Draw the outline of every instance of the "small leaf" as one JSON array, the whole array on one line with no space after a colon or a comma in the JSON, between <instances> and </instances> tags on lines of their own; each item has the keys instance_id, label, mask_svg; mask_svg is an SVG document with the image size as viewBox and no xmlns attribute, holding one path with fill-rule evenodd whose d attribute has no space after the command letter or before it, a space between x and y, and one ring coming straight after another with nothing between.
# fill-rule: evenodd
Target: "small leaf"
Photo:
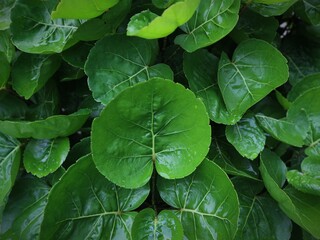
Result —
<instances>
[{"instance_id":1,"label":"small leaf","mask_svg":"<svg viewBox=\"0 0 320 240\"><path fill-rule=\"evenodd\" d=\"M15 2L15 0L1 0L0 3L0 10L1 8L0 15L0 30L4 30L9 28L11 21L10 17L11 11L12 8Z\"/></svg>"},{"instance_id":2,"label":"small leaf","mask_svg":"<svg viewBox=\"0 0 320 240\"><path fill-rule=\"evenodd\" d=\"M26 171L31 173L36 176L40 178L46 176L51 173L55 172L61 165L65 160L70 148L69 139L67 138L58 138L54 139L30 140L25 148L23 160Z\"/></svg>"},{"instance_id":3,"label":"small leaf","mask_svg":"<svg viewBox=\"0 0 320 240\"><path fill-rule=\"evenodd\" d=\"M197 8L201 0L181 0L177 1L169 7L163 12L161 16L155 14L148 10L143 11L131 17L130 21L127 27L127 36L136 36L148 39L153 39L165 37L174 32L177 27L183 24L189 20L192 16Z\"/></svg>"},{"instance_id":4,"label":"small leaf","mask_svg":"<svg viewBox=\"0 0 320 240\"><path fill-rule=\"evenodd\" d=\"M59 18L76 19L87 19L96 17L100 15L110 8L111 7L115 5L120 1L118 0L108 0L104 1L94 0L60 0L56 8L51 14L52 18L55 19Z\"/></svg>"},{"instance_id":5,"label":"small leaf","mask_svg":"<svg viewBox=\"0 0 320 240\"><path fill-rule=\"evenodd\" d=\"M185 239L233 239L237 229L237 224L239 213L239 204L236 192L231 182L225 172L215 164L205 159L193 174L183 179L169 180L161 178L158 179L157 185L161 198L168 204L177 210L172 211L178 216L183 226Z\"/></svg>"},{"instance_id":6,"label":"small leaf","mask_svg":"<svg viewBox=\"0 0 320 240\"><path fill-rule=\"evenodd\" d=\"M0 131L11 136L18 138L29 138L31 137L37 139L49 139L59 137L63 137L68 136L76 132L85 122L90 114L90 111L87 109L81 109L73 114L67 115L55 115L47 118L43 120L30 121L26 121L0 120Z\"/></svg>"},{"instance_id":7,"label":"small leaf","mask_svg":"<svg viewBox=\"0 0 320 240\"><path fill-rule=\"evenodd\" d=\"M239 122L234 125L230 126L226 126L226 136L228 140L237 150L242 156L252 160L254 160L264 148L266 140L266 136L264 134L262 130L258 125L253 115L248 114L243 117Z\"/></svg>"},{"instance_id":8,"label":"small leaf","mask_svg":"<svg viewBox=\"0 0 320 240\"><path fill-rule=\"evenodd\" d=\"M42 55L30 54L22 53L16 60L13 65L12 72L12 84L13 88L19 95L24 97L25 99L29 99L32 95L45 85L45 84L53 75L58 69L60 65L60 56L56 55Z\"/></svg>"},{"instance_id":9,"label":"small leaf","mask_svg":"<svg viewBox=\"0 0 320 240\"><path fill-rule=\"evenodd\" d=\"M161 211L157 216L153 209L147 208L136 215L132 228L132 240L139 240L143 239L147 240L160 239L168 239L183 240L183 231L181 223L177 216L170 211L166 210Z\"/></svg>"},{"instance_id":10,"label":"small leaf","mask_svg":"<svg viewBox=\"0 0 320 240\"><path fill-rule=\"evenodd\" d=\"M279 51L271 45L261 40L253 39L248 40L240 43L236 49L233 55L232 61L230 61L226 54L222 54L219 64L218 77L218 83L225 103L228 111L232 113L241 115L246 112L249 108L262 99L274 89L286 82L288 78L288 67L286 63L287 61Z\"/></svg>"},{"instance_id":11,"label":"small leaf","mask_svg":"<svg viewBox=\"0 0 320 240\"><path fill-rule=\"evenodd\" d=\"M190 20L184 25L180 28L187 34L178 35L175 39L175 43L179 45L188 52L192 52L196 50L210 45L216 42L221 39L229 33L235 26L238 20L238 16L240 5L240 0L222 0L210 1L202 0L197 10Z\"/></svg>"},{"instance_id":12,"label":"small leaf","mask_svg":"<svg viewBox=\"0 0 320 240\"><path fill-rule=\"evenodd\" d=\"M94 120L92 128L92 151L94 161L99 171L111 181L120 186L128 188L136 188L144 185L149 181L154 167L161 176L168 179L185 177L193 172L207 154L211 135L209 120L202 102L195 97L193 93L182 86L168 80L153 79L125 90L106 106L99 117Z\"/></svg>"},{"instance_id":13,"label":"small leaf","mask_svg":"<svg viewBox=\"0 0 320 240\"><path fill-rule=\"evenodd\" d=\"M6 56L5 55L4 53L0 52L0 89L5 87L7 80L9 79L10 73L11 68Z\"/></svg>"},{"instance_id":14,"label":"small leaf","mask_svg":"<svg viewBox=\"0 0 320 240\"><path fill-rule=\"evenodd\" d=\"M54 185L49 195L48 203L45 209L44 217L40 233L40 239L56 240L57 239L66 240L79 239L79 236L85 236L92 239L131 239L131 227L137 213L132 211L140 206L147 197L149 193L149 186L146 185L138 189L127 189L121 188L110 182L102 175L98 172L89 155L80 159L72 166L66 172L58 183Z\"/></svg>"}]
</instances>

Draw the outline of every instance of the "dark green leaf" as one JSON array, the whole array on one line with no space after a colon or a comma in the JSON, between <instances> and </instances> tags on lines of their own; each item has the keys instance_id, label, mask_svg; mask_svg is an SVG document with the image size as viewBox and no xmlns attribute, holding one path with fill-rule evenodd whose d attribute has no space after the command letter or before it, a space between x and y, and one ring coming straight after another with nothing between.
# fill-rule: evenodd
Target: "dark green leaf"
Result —
<instances>
[{"instance_id":1,"label":"dark green leaf","mask_svg":"<svg viewBox=\"0 0 320 240\"><path fill-rule=\"evenodd\" d=\"M219 63L218 82L227 110L233 113L241 115L247 111L252 106L263 98L274 89L287 81L288 77L288 67L286 63L287 61L279 51L271 45L261 40L251 39L240 43L233 54L232 62L225 54L222 55Z\"/></svg>"},{"instance_id":2,"label":"dark green leaf","mask_svg":"<svg viewBox=\"0 0 320 240\"><path fill-rule=\"evenodd\" d=\"M11 136L18 138L29 138L31 137L37 139L49 139L59 137L63 137L68 136L74 133L84 124L88 117L91 112L87 109L82 109L70 115L55 115L47 118L43 120L29 121L22 121L0 120L0 131Z\"/></svg>"},{"instance_id":3,"label":"dark green leaf","mask_svg":"<svg viewBox=\"0 0 320 240\"><path fill-rule=\"evenodd\" d=\"M30 140L27 145L24 152L23 160L26 171L31 173L36 176L40 178L46 176L51 173L55 172L61 165L65 160L70 149L69 142L69 138L57 138L54 139Z\"/></svg>"},{"instance_id":4,"label":"dark green leaf","mask_svg":"<svg viewBox=\"0 0 320 240\"><path fill-rule=\"evenodd\" d=\"M9 30L5 30L7 31L0 31L0 52L2 52L6 57L8 62L11 63L14 57L15 52L15 48L11 41L11 35ZM1 12L1 8L0 6L0 10Z\"/></svg>"},{"instance_id":5,"label":"dark green leaf","mask_svg":"<svg viewBox=\"0 0 320 240\"><path fill-rule=\"evenodd\" d=\"M192 175L182 179L170 180L159 178L157 185L162 199L168 204L176 209L174 212L180 220L183 226L185 239L233 239L237 229L237 224L239 213L239 204L236 192L231 182L225 172L215 164L205 159L203 162Z\"/></svg>"},{"instance_id":6,"label":"dark green leaf","mask_svg":"<svg viewBox=\"0 0 320 240\"><path fill-rule=\"evenodd\" d=\"M146 240L150 239L151 240L158 239L169 240L173 239L178 240L183 240L183 231L181 223L177 216L170 211L166 210L161 211L157 216L153 209L148 208L141 211L135 218L132 228L132 240Z\"/></svg>"},{"instance_id":7,"label":"dark green leaf","mask_svg":"<svg viewBox=\"0 0 320 240\"><path fill-rule=\"evenodd\" d=\"M196 12L188 22L180 28L187 34L178 35L175 39L175 43L179 45L187 51L192 52L196 50L210 45L216 42L227 35L235 26L238 20L238 14L240 6L240 0L222 0L212 1L202 0Z\"/></svg>"},{"instance_id":8,"label":"dark green leaf","mask_svg":"<svg viewBox=\"0 0 320 240\"><path fill-rule=\"evenodd\" d=\"M0 89L5 87L7 81L9 77L11 68L7 58L5 54L2 52L0 52Z\"/></svg>"},{"instance_id":9,"label":"dark green leaf","mask_svg":"<svg viewBox=\"0 0 320 240\"><path fill-rule=\"evenodd\" d=\"M41 228L40 239L54 240L58 239L65 240L79 239L79 236L95 239L131 239L131 227L136 215L135 209L139 207L149 194L149 186L147 185L135 190L121 188L110 182L98 172L89 155L80 159L78 162L68 169L61 179L51 190L45 210L43 222Z\"/></svg>"},{"instance_id":10,"label":"dark green leaf","mask_svg":"<svg viewBox=\"0 0 320 240\"><path fill-rule=\"evenodd\" d=\"M109 180L121 186L129 188L136 188L142 186L149 181L154 167L163 178L181 178L191 174L207 154L211 135L208 117L203 104L200 100L195 98L194 94L179 84L174 83L168 80L154 79L137 85L124 91L108 104L99 117L94 120L92 130L92 146L93 158L100 172L106 176Z\"/></svg>"},{"instance_id":11,"label":"dark green leaf","mask_svg":"<svg viewBox=\"0 0 320 240\"><path fill-rule=\"evenodd\" d=\"M70 48L62 53L62 58L71 65L78 68L84 69L85 62L91 49L93 46L93 44L85 42L81 42L76 45Z\"/></svg>"},{"instance_id":12,"label":"dark green leaf","mask_svg":"<svg viewBox=\"0 0 320 240\"><path fill-rule=\"evenodd\" d=\"M16 96L12 94L5 90L0 90L0 119L3 120L20 119L24 119L28 110L28 107L25 102L20 99Z\"/></svg>"},{"instance_id":13,"label":"dark green leaf","mask_svg":"<svg viewBox=\"0 0 320 240\"><path fill-rule=\"evenodd\" d=\"M85 71L89 78L88 83L91 90L96 101L106 104L110 102L116 95L125 89L139 82L142 82L148 80L153 77L161 77L169 79L173 79L173 74L167 65L160 64L148 67L154 63L156 55L158 51L158 46L156 42L137 38L128 37L121 35L115 35L111 36L107 36L98 42L90 52L88 59L85 66Z\"/></svg>"},{"instance_id":14,"label":"dark green leaf","mask_svg":"<svg viewBox=\"0 0 320 240\"><path fill-rule=\"evenodd\" d=\"M1 0L0 5L0 30L3 30L8 29L11 22L10 16L11 12L11 8L12 8L15 2L15 0Z\"/></svg>"},{"instance_id":15,"label":"dark green leaf","mask_svg":"<svg viewBox=\"0 0 320 240\"><path fill-rule=\"evenodd\" d=\"M304 9L307 16L311 23L314 25L320 24L320 2L317 0L303 0L304 5Z\"/></svg>"},{"instance_id":16,"label":"dark green leaf","mask_svg":"<svg viewBox=\"0 0 320 240\"><path fill-rule=\"evenodd\" d=\"M288 0L283 2L270 4L257 3L253 3L248 6L252 9L252 10L257 12L263 16L266 17L274 16L278 16L284 14L291 6L295 4L298 0Z\"/></svg>"}]
</instances>

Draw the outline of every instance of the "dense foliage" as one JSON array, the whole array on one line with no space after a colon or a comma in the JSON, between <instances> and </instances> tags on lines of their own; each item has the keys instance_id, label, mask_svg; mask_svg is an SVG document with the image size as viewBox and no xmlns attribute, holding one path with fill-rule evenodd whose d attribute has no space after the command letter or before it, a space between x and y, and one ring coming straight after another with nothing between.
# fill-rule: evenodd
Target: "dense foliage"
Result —
<instances>
[{"instance_id":1,"label":"dense foliage","mask_svg":"<svg viewBox=\"0 0 320 240\"><path fill-rule=\"evenodd\" d=\"M320 4L319 0L139 0L0 0L0 238L28 240L113 239L182 239L259 240L320 239Z\"/></svg>"}]
</instances>

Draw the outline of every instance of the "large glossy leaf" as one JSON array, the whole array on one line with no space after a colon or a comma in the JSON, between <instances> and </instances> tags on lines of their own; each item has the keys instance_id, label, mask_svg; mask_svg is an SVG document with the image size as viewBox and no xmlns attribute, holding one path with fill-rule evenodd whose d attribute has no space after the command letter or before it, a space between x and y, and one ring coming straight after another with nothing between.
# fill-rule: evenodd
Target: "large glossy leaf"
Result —
<instances>
[{"instance_id":1,"label":"large glossy leaf","mask_svg":"<svg viewBox=\"0 0 320 240\"><path fill-rule=\"evenodd\" d=\"M175 214L168 210L163 210L157 215L153 209L148 208L141 211L135 218L132 228L132 240L151 240L158 239L169 240L173 239L178 240L183 240L183 231L182 226L180 221Z\"/></svg>"},{"instance_id":2,"label":"large glossy leaf","mask_svg":"<svg viewBox=\"0 0 320 240\"><path fill-rule=\"evenodd\" d=\"M10 16L11 12L11 8L12 8L15 2L15 0L2 0L0 3L0 30L3 30L8 29L11 22Z\"/></svg>"},{"instance_id":3,"label":"large glossy leaf","mask_svg":"<svg viewBox=\"0 0 320 240\"><path fill-rule=\"evenodd\" d=\"M191 18L198 6L201 0L179 0L181 1L176 1L163 12L161 16L159 16L149 10L146 10L131 17L130 21L127 28L127 36L136 36L148 39L153 39L165 37L172 33L179 26L187 22Z\"/></svg>"},{"instance_id":4,"label":"large glossy leaf","mask_svg":"<svg viewBox=\"0 0 320 240\"><path fill-rule=\"evenodd\" d=\"M265 194L261 195L261 193L264 187L263 183L259 181L255 181L248 179L236 177L232 179L233 184L234 184L238 194L240 205L240 214L237 233L235 239L240 240L268 240L272 239L277 240L289 240L291 235L292 225L290 220L279 208L277 204L270 196Z\"/></svg>"},{"instance_id":5,"label":"large glossy leaf","mask_svg":"<svg viewBox=\"0 0 320 240\"><path fill-rule=\"evenodd\" d=\"M305 229L318 239L320 236L320 230L318 224L320 221L320 197L300 192L291 187L286 187L283 191L281 188L282 184L280 183L285 181L286 167L279 157L274 153L266 149L261 155L261 162L260 169L263 180L266 188L270 194L278 203L282 211L284 211L286 215L303 228Z\"/></svg>"},{"instance_id":6,"label":"large glossy leaf","mask_svg":"<svg viewBox=\"0 0 320 240\"><path fill-rule=\"evenodd\" d=\"M218 78L218 82L227 110L232 113L241 114L245 113L250 107L262 99L274 89L286 82L288 78L288 67L286 63L287 61L279 51L271 45L264 41L255 39L250 39L240 43L234 52L232 59L230 61L226 54L222 54L219 64Z\"/></svg>"},{"instance_id":7,"label":"large glossy leaf","mask_svg":"<svg viewBox=\"0 0 320 240\"><path fill-rule=\"evenodd\" d=\"M192 175L182 179L170 180L159 178L157 185L161 197L166 203L175 208L174 212L178 217L182 223L184 231L184 239L233 239L237 229L237 224L239 213L239 204L236 192L231 182L225 172L215 164L205 159L203 162Z\"/></svg>"},{"instance_id":8,"label":"large glossy leaf","mask_svg":"<svg viewBox=\"0 0 320 240\"><path fill-rule=\"evenodd\" d=\"M65 160L70 148L69 139L67 138L57 138L54 139L30 140L26 146L24 153L23 160L26 171L31 173L36 176L40 178L46 176L51 173L55 172L61 165Z\"/></svg>"},{"instance_id":9,"label":"large glossy leaf","mask_svg":"<svg viewBox=\"0 0 320 240\"><path fill-rule=\"evenodd\" d=\"M103 1L93 0L60 0L56 8L51 14L51 15L53 19L59 18L76 19L87 19L96 17L100 15L111 7L118 3L120 1L118 0L107 0Z\"/></svg>"},{"instance_id":10,"label":"large glossy leaf","mask_svg":"<svg viewBox=\"0 0 320 240\"><path fill-rule=\"evenodd\" d=\"M154 41L128 37L122 35L114 35L112 36L108 36L99 41L90 52L85 67L85 71L89 78L88 83L91 90L96 101L106 104L110 102L116 95L125 89L139 82L145 81L153 77L161 77L169 79L173 79L173 74L171 70L167 65L159 64L149 67L149 66L153 64L158 50L158 44Z\"/></svg>"},{"instance_id":11,"label":"large glossy leaf","mask_svg":"<svg viewBox=\"0 0 320 240\"><path fill-rule=\"evenodd\" d=\"M15 48L11 41L11 34L9 30L4 30L6 31L0 31L0 52L2 52L6 57L9 63L11 63L14 57L15 52Z\"/></svg>"},{"instance_id":12,"label":"large glossy leaf","mask_svg":"<svg viewBox=\"0 0 320 240\"><path fill-rule=\"evenodd\" d=\"M44 181L29 175L28 175L19 179L19 180L15 185L10 195L9 200L4 212L3 219L3 224L1 227L1 231L2 237L0 234L0 239L8 239L31 240L38 239L40 230L40 226L42 222L44 209L46 205L47 201L47 197L50 190L50 186Z\"/></svg>"},{"instance_id":13,"label":"large glossy leaf","mask_svg":"<svg viewBox=\"0 0 320 240\"><path fill-rule=\"evenodd\" d=\"M225 105L217 82L218 58L213 55L206 50L202 49L192 53L184 53L183 70L185 75L188 81L190 89L203 101L207 109L210 119L218 123L229 124L233 124L240 120L241 116L239 115L232 114L227 110Z\"/></svg>"},{"instance_id":14,"label":"large glossy leaf","mask_svg":"<svg viewBox=\"0 0 320 240\"><path fill-rule=\"evenodd\" d=\"M266 140L266 136L262 130L258 125L255 119L253 114L246 114L240 121L234 125L226 127L226 136L228 140L237 150L242 156L252 160L254 160L264 148Z\"/></svg>"},{"instance_id":15,"label":"large glossy leaf","mask_svg":"<svg viewBox=\"0 0 320 240\"><path fill-rule=\"evenodd\" d=\"M61 179L51 190L45 210L43 222L41 228L40 239L45 239L52 240L59 239L64 240L79 239L79 236L86 238L106 240L107 239L132 239L131 234L131 227L137 213L132 211L140 206L149 194L149 186L147 185L135 190L121 188L110 182L102 175L98 172L92 161L91 155L82 158L76 163L68 169Z\"/></svg>"},{"instance_id":16,"label":"large glossy leaf","mask_svg":"<svg viewBox=\"0 0 320 240\"><path fill-rule=\"evenodd\" d=\"M171 179L184 177L192 173L205 157L209 149L211 131L208 117L203 104L200 100L195 98L194 94L179 84L174 83L168 80L154 79L137 85L124 91L108 104L99 117L94 120L92 130L92 148L93 158L98 170L110 180L118 185L129 188L136 188L142 186L149 181L154 167L162 177Z\"/></svg>"},{"instance_id":17,"label":"large glossy leaf","mask_svg":"<svg viewBox=\"0 0 320 240\"><path fill-rule=\"evenodd\" d=\"M12 186L13 186L19 169L21 152L20 147L20 143L15 139L0 132L0 224L1 220L2 212L6 202L6 199L11 190Z\"/></svg>"},{"instance_id":18,"label":"large glossy leaf","mask_svg":"<svg viewBox=\"0 0 320 240\"><path fill-rule=\"evenodd\" d=\"M5 54L1 52L0 53L0 89L4 87L9 77L11 68L7 58Z\"/></svg>"},{"instance_id":19,"label":"large glossy leaf","mask_svg":"<svg viewBox=\"0 0 320 240\"><path fill-rule=\"evenodd\" d=\"M18 94L26 99L28 99L36 92L41 88L42 88L52 75L56 72L60 65L60 57L57 55L42 55L30 54L22 53L16 60L13 65L12 72L12 84L14 89Z\"/></svg>"},{"instance_id":20,"label":"large glossy leaf","mask_svg":"<svg viewBox=\"0 0 320 240\"><path fill-rule=\"evenodd\" d=\"M82 109L70 115L55 115L42 120L31 121L5 120L0 120L0 131L11 136L18 138L29 138L31 137L37 139L49 139L59 137L63 137L68 136L74 133L84 124L88 117L91 112L87 109Z\"/></svg>"},{"instance_id":21,"label":"large glossy leaf","mask_svg":"<svg viewBox=\"0 0 320 240\"><path fill-rule=\"evenodd\" d=\"M196 12L188 22L180 28L187 34L178 35L175 39L175 43L178 44L188 52L192 52L196 50L210 45L216 42L228 34L235 26L238 20L238 14L240 6L240 0L220 0L212 1L202 0Z\"/></svg>"},{"instance_id":22,"label":"large glossy leaf","mask_svg":"<svg viewBox=\"0 0 320 240\"><path fill-rule=\"evenodd\" d=\"M82 22L82 20L70 19L67 20L59 19L52 20L50 14L55 6L56 4L56 0L52 0L42 1L40 5L38 0L16 0L11 12L11 17L12 23L10 27L13 36L12 39L15 46L21 50L28 53L44 53L61 52L66 47L75 42L69 42L76 31Z\"/></svg>"}]
</instances>

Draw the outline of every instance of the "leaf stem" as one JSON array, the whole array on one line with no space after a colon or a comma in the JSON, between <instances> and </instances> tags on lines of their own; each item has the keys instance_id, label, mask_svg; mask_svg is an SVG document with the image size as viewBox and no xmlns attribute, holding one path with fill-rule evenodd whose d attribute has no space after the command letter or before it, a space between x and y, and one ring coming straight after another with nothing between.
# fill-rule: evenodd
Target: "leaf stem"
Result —
<instances>
[{"instance_id":1,"label":"leaf stem","mask_svg":"<svg viewBox=\"0 0 320 240\"><path fill-rule=\"evenodd\" d=\"M152 207L154 210L157 216L158 211L157 213L156 195L155 197L156 191L156 176L157 174L155 168L154 168L152 176L151 189L151 195L152 193L151 199L152 203Z\"/></svg>"}]
</instances>

